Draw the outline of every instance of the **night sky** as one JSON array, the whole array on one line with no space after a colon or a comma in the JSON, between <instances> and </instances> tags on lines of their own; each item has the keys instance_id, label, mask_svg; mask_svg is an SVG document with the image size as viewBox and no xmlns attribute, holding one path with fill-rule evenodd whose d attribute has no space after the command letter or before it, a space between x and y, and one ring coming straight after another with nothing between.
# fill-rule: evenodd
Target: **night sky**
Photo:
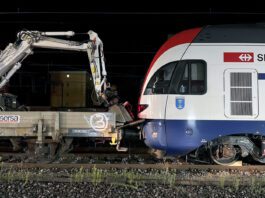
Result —
<instances>
[{"instance_id":1,"label":"night sky","mask_svg":"<svg viewBox=\"0 0 265 198\"><path fill-rule=\"evenodd\" d=\"M196 7L182 6L176 6L169 1L164 1L158 4L151 1L144 2L146 5L138 1L126 1L115 3L112 1L106 4L104 1L86 1L58 2L55 4L51 1L19 1L0 8L0 23L1 27L0 36L0 48L4 49L9 42L14 42L16 38L16 33L23 29L45 31L65 31L72 30L79 34L74 39L80 41L84 41L88 39L87 35L81 34L90 30L96 31L104 44L104 48L108 75L108 80L113 84L117 85L122 101L128 100L135 106L137 102L144 76L154 55L159 48L167 39L171 35L183 30L190 28L199 27L211 24L252 23L265 23L265 12L260 9L240 8L234 8L222 6L200 6ZM84 70L89 71L89 67L87 57L85 53L50 50L36 50L34 54L26 59L23 63L21 68L10 81L10 91L19 96L19 100L27 105L48 106L50 101L49 90L49 72L57 70ZM34 90L32 87L33 82Z\"/></svg>"}]
</instances>

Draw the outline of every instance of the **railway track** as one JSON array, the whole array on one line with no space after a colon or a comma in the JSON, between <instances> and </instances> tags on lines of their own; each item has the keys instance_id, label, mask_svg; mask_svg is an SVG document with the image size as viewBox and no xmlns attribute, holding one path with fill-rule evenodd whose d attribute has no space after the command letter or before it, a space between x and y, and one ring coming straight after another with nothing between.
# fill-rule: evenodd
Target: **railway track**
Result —
<instances>
[{"instance_id":1,"label":"railway track","mask_svg":"<svg viewBox=\"0 0 265 198\"><path fill-rule=\"evenodd\" d=\"M5 162L30 163L29 162L41 163L45 162L46 163L78 163L82 164L101 163L138 163L155 163L159 161L153 156L149 154L147 148L132 148L127 152L118 152L115 150L102 147L104 148L77 148L70 152L63 153L58 156L51 157L47 156L44 157L31 155L25 152L15 152L9 149L4 150L0 150L0 161Z\"/></svg>"},{"instance_id":2,"label":"railway track","mask_svg":"<svg viewBox=\"0 0 265 198\"><path fill-rule=\"evenodd\" d=\"M43 158L35 158L34 154L30 155L26 152L18 152L12 151L11 147L2 147L0 150L0 162L8 163L31 164L29 163L46 164L69 164L74 166L76 163L76 166L88 166L96 164L122 164L132 164L133 167L134 164L156 166L162 164L166 164L172 166L177 169L179 165L186 165L203 164L206 168L212 163L205 161L195 161L191 158L166 158L158 159L153 155L152 155L147 147L129 147L129 150L126 152L116 152L115 148L105 147L87 147L78 146L72 150L65 153L62 153L58 156L54 156L52 157L46 156ZM242 166L242 162L234 165L238 166ZM245 166L249 166L249 164L244 163Z\"/></svg>"},{"instance_id":3,"label":"railway track","mask_svg":"<svg viewBox=\"0 0 265 198\"><path fill-rule=\"evenodd\" d=\"M190 170L209 171L207 170L222 171L246 171L251 172L260 171L265 172L265 166L263 165L256 165L236 166L232 166L210 165L202 165L184 164L184 165L168 163L146 164L126 164L122 163L116 164L92 164L64 163L48 163L50 164L44 163L2 163L0 168L10 168L29 169L33 168L44 169L73 169L71 168L80 169L78 168L90 169L95 168L107 170L112 169L139 169L143 170L148 169L161 170L165 170L169 169L182 171Z\"/></svg>"}]
</instances>

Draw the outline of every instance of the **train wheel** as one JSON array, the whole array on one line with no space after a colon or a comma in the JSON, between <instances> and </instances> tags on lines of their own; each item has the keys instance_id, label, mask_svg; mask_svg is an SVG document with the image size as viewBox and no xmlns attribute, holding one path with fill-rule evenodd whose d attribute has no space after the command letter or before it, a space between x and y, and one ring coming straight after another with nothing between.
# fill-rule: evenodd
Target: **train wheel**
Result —
<instances>
[{"instance_id":1,"label":"train wheel","mask_svg":"<svg viewBox=\"0 0 265 198\"><path fill-rule=\"evenodd\" d=\"M150 149L148 152L153 156L158 159L163 159L165 156L165 152L161 150L154 149Z\"/></svg>"},{"instance_id":2,"label":"train wheel","mask_svg":"<svg viewBox=\"0 0 265 198\"><path fill-rule=\"evenodd\" d=\"M10 138L10 141L13 147L13 151L20 151L22 148L20 144L21 140L18 138Z\"/></svg>"},{"instance_id":3,"label":"train wheel","mask_svg":"<svg viewBox=\"0 0 265 198\"><path fill-rule=\"evenodd\" d=\"M214 144L210 146L210 156L214 163L221 165L228 165L232 164L237 161L238 161L239 157L239 153L237 148L233 145L227 144Z\"/></svg>"},{"instance_id":4,"label":"train wheel","mask_svg":"<svg viewBox=\"0 0 265 198\"><path fill-rule=\"evenodd\" d=\"M57 155L59 156L65 153L70 152L73 148L73 138L64 138L60 143L59 150L58 148Z\"/></svg>"}]
</instances>

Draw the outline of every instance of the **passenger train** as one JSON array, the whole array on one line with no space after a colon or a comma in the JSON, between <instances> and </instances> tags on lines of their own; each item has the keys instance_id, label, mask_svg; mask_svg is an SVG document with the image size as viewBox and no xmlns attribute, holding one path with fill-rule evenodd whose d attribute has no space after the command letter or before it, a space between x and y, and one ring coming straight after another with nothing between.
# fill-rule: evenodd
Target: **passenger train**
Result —
<instances>
[{"instance_id":1,"label":"passenger train","mask_svg":"<svg viewBox=\"0 0 265 198\"><path fill-rule=\"evenodd\" d=\"M196 28L183 31L173 36L163 44L153 59L146 75L140 97L138 109L138 117L145 120L142 132L146 144L154 150L169 156L193 156L196 160L205 159L208 155L213 163L228 165L241 158L249 157L261 163L265 163L265 24L231 24L229 25L211 25L201 28Z\"/></svg>"}]
</instances>

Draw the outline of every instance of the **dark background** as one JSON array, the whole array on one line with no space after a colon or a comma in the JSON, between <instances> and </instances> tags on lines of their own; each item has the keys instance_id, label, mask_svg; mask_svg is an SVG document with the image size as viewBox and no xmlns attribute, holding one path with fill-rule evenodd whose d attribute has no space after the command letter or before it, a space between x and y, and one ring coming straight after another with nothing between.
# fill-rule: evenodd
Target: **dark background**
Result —
<instances>
[{"instance_id":1,"label":"dark background","mask_svg":"<svg viewBox=\"0 0 265 198\"><path fill-rule=\"evenodd\" d=\"M247 6L242 9L242 1L237 5L232 7L222 1L222 5L195 5L190 2L186 2L186 6L182 5L178 5L179 1L163 1L158 3L151 1L123 1L119 2L115 1L108 2L100 1L73 1L69 2L65 1L22 1L12 2L0 8L0 49L4 49L9 42L14 42L16 38L16 33L23 29L45 31L65 31L70 30L80 33L84 33L91 29L98 33L104 44L104 48L108 75L108 80L113 84L117 84L122 101L129 100L135 107L136 106L144 76L154 55L161 45L166 41L169 36L185 29L204 26L210 24L245 23L261 23L265 22L265 12L262 5L257 4L256 8L251 8ZM86 54L63 51L49 50L35 50L35 53L24 61L21 69L11 78L10 85L10 91L19 96L19 100L27 105L48 106L50 102L49 79L49 71L60 70L85 70L90 71ZM85 35L81 34L74 38L76 40L83 41L89 38ZM189 4L193 4L192 8Z\"/></svg>"}]
</instances>

